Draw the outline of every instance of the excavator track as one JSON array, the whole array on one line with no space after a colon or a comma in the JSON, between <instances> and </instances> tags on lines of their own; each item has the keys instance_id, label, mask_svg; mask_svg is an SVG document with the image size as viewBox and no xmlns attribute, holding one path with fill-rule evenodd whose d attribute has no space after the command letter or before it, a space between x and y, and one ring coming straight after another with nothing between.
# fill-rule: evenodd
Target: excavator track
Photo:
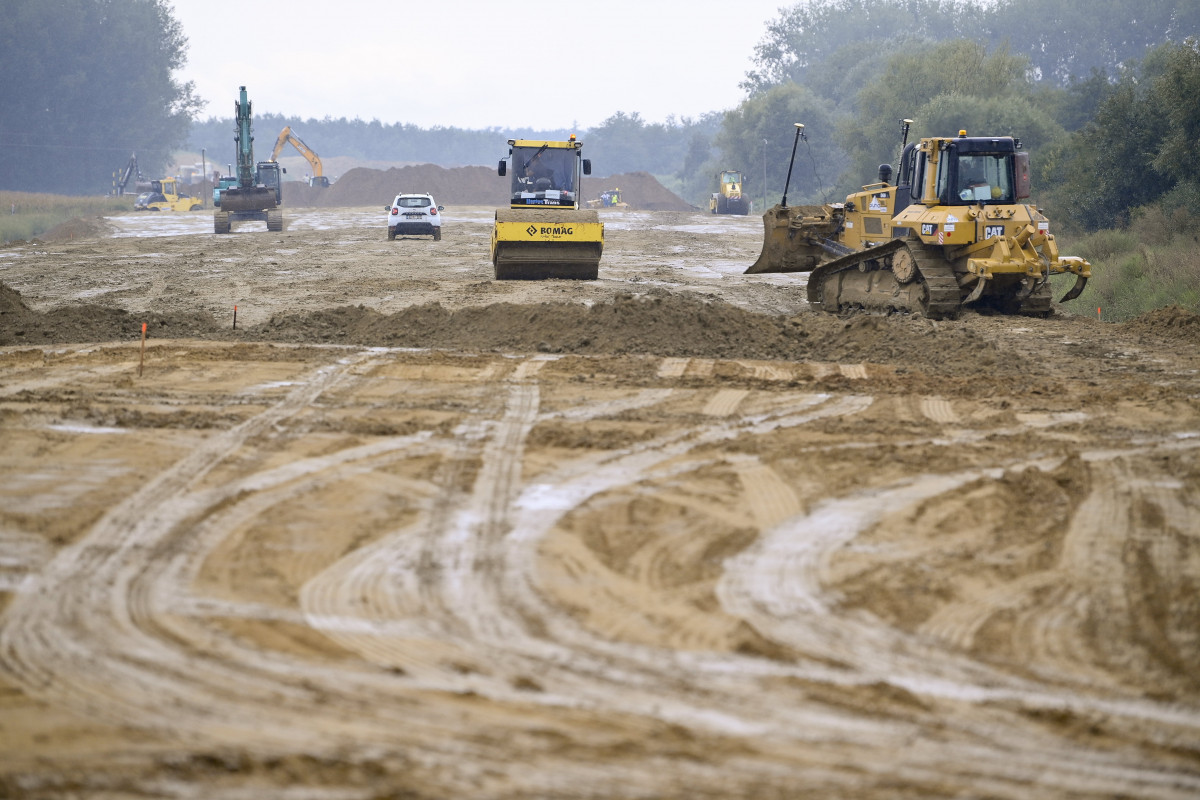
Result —
<instances>
[{"instance_id":1,"label":"excavator track","mask_svg":"<svg viewBox=\"0 0 1200 800\"><path fill-rule=\"evenodd\" d=\"M807 297L812 306L830 313L856 308L878 311L908 311L932 319L948 319L956 317L961 307L961 292L951 264L915 239L896 240L837 258L813 270L808 282ZM893 271L893 264L899 258L904 265L900 278Z\"/></svg>"}]
</instances>

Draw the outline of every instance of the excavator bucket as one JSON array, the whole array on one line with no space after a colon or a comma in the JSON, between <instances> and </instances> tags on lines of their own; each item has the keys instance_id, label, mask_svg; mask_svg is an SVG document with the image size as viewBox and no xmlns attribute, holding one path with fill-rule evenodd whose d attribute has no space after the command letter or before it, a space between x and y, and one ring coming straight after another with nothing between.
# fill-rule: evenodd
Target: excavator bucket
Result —
<instances>
[{"instance_id":1,"label":"excavator bucket","mask_svg":"<svg viewBox=\"0 0 1200 800\"><path fill-rule=\"evenodd\" d=\"M829 206L788 206L776 205L763 214L764 238L762 250L757 260L746 270L745 274L797 272L809 272L819 265L826 250L819 242L836 234L836 225Z\"/></svg>"},{"instance_id":2,"label":"excavator bucket","mask_svg":"<svg viewBox=\"0 0 1200 800\"><path fill-rule=\"evenodd\" d=\"M262 211L276 207L276 198L274 189L257 186L252 187L234 187L224 190L221 195L221 209L226 212Z\"/></svg>"}]
</instances>

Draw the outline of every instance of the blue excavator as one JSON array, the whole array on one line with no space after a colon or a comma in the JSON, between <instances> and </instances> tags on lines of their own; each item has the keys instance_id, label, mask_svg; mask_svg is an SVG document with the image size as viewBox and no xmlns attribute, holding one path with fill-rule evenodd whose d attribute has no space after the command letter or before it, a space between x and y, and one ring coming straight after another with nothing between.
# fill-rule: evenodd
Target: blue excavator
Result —
<instances>
[{"instance_id":1,"label":"blue excavator","mask_svg":"<svg viewBox=\"0 0 1200 800\"><path fill-rule=\"evenodd\" d=\"M266 221L267 231L281 231L283 227L282 196L282 173L286 171L277 163L269 161L256 163L254 159L251 119L251 105L247 95L246 86L241 86L239 99L235 104L236 125L235 136L237 172L235 183L214 192L214 204L217 208L214 217L214 233L230 233L232 223L246 221Z\"/></svg>"}]
</instances>

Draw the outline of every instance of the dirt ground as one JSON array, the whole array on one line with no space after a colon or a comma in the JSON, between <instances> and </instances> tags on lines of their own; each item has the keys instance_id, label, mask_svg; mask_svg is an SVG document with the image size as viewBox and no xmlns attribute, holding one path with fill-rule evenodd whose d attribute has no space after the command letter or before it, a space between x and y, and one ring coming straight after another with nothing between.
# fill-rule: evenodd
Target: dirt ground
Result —
<instances>
[{"instance_id":1,"label":"dirt ground","mask_svg":"<svg viewBox=\"0 0 1200 800\"><path fill-rule=\"evenodd\" d=\"M0 798L866 798L1197 798L1200 780L1200 317L1169 308L1122 325L1057 313L1048 320L966 314L957 322L869 316L841 319L808 310L801 275L741 275L761 248L761 220L667 211L608 212L599 281L494 282L488 257L491 208L447 206L444 237L386 240L381 208L289 209L283 233L250 222L216 237L209 214L133 215L80 223L0 254Z\"/></svg>"}]
</instances>

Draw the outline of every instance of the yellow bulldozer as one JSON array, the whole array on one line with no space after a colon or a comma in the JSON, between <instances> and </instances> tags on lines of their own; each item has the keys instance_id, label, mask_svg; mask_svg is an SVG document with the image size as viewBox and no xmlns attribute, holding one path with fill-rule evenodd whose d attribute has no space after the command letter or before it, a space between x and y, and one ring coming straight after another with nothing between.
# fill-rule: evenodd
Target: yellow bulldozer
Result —
<instances>
[{"instance_id":1,"label":"yellow bulldozer","mask_svg":"<svg viewBox=\"0 0 1200 800\"><path fill-rule=\"evenodd\" d=\"M709 209L712 214L748 215L750 209L750 201L743 195L743 173L733 170L724 170L717 174L718 191L710 196Z\"/></svg>"},{"instance_id":2,"label":"yellow bulldozer","mask_svg":"<svg viewBox=\"0 0 1200 800\"><path fill-rule=\"evenodd\" d=\"M509 158L499 161L498 174L503 177L508 174L508 160L512 162L509 209L497 209L492 236L491 254L496 280L560 278L592 280L597 278L603 246L603 226L596 210L580 210L579 189L582 175L591 175L591 161L582 158L582 145L572 134L567 141L509 140Z\"/></svg>"},{"instance_id":3,"label":"yellow bulldozer","mask_svg":"<svg viewBox=\"0 0 1200 800\"><path fill-rule=\"evenodd\" d=\"M1092 271L1085 259L1060 255L1046 217L1030 202L1029 157L1015 137L969 137L964 129L955 137L931 137L907 144L910 120L902 120L902 154L897 182L892 183L892 166L881 164L878 181L847 197L845 202L813 206L787 206L787 184L781 202L764 213L764 245L759 257L746 273L809 272L807 296L812 307L834 313L855 309L911 312L933 319L954 318L964 306L987 306L1002 312L1046 317L1052 310L1051 276L1072 273L1077 279L1060 303L1079 297ZM797 140L802 136L802 126L797 122Z\"/></svg>"}]
</instances>

